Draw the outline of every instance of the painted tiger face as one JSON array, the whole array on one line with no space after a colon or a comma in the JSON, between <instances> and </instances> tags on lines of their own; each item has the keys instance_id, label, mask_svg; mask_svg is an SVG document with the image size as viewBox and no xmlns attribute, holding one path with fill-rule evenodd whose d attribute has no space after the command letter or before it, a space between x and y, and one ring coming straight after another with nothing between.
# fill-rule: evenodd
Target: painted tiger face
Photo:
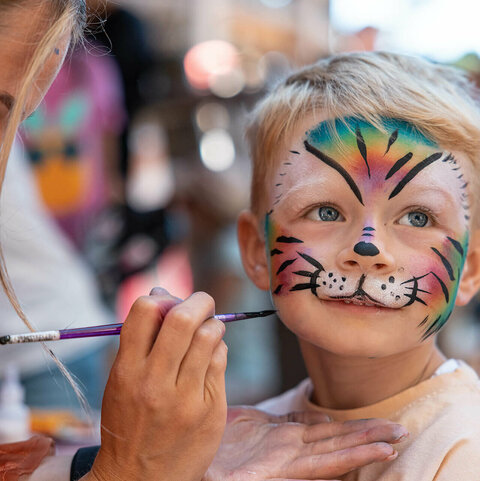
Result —
<instances>
[{"instance_id":1,"label":"painted tiger face","mask_svg":"<svg viewBox=\"0 0 480 481\"><path fill-rule=\"evenodd\" d=\"M387 342L393 329L407 342L414 343L428 338L442 327L451 315L468 247L470 218L467 179L470 167L466 159L445 151L406 122L383 118L384 132L358 118L335 120L337 138L328 123L322 122L294 135L289 149L278 163L278 168L272 183L270 207L265 219L267 255L270 261L270 281L273 300L283 321L302 337L311 338L313 332L323 329L323 333L348 325L352 336L363 336L356 327L368 327L378 342Z\"/></svg>"}]
</instances>

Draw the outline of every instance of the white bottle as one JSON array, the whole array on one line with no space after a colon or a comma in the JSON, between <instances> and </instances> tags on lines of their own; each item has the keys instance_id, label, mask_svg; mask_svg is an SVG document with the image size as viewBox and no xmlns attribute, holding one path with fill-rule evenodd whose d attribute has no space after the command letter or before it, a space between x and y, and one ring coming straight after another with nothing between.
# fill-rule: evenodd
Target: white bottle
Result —
<instances>
[{"instance_id":1,"label":"white bottle","mask_svg":"<svg viewBox=\"0 0 480 481\"><path fill-rule=\"evenodd\" d=\"M30 427L30 412L28 406L24 403L25 391L20 382L18 370L14 364L8 363L6 367L3 381L0 388L0 443L8 443L26 440L31 436Z\"/></svg>"}]
</instances>

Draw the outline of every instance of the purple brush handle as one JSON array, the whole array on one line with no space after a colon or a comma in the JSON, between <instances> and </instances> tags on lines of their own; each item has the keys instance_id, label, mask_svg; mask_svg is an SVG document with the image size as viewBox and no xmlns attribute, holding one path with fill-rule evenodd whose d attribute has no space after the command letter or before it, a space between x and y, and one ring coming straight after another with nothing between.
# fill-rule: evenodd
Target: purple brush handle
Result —
<instances>
[{"instance_id":1,"label":"purple brush handle","mask_svg":"<svg viewBox=\"0 0 480 481\"><path fill-rule=\"evenodd\" d=\"M59 330L60 335L60 339L68 339L90 337L94 337L114 335L119 335L122 327L124 323L118 323L116 324L104 325L70 329ZM230 322L252 318L257 317L265 317L276 312L272 310L270 311L249 312L220 314L212 316L223 322Z\"/></svg>"},{"instance_id":2,"label":"purple brush handle","mask_svg":"<svg viewBox=\"0 0 480 481\"><path fill-rule=\"evenodd\" d=\"M89 337L94 337L114 335L119 335L123 324L118 322L117 324L105 325L71 329L59 330L60 334L60 339L69 339ZM248 318L244 315L238 314L222 314L214 317L223 322L230 322Z\"/></svg>"},{"instance_id":3,"label":"purple brush handle","mask_svg":"<svg viewBox=\"0 0 480 481\"><path fill-rule=\"evenodd\" d=\"M88 337L94 337L114 335L119 335L123 324L121 323L107 325L95 326L83 328L60 330L60 339L68 339Z\"/></svg>"}]
</instances>

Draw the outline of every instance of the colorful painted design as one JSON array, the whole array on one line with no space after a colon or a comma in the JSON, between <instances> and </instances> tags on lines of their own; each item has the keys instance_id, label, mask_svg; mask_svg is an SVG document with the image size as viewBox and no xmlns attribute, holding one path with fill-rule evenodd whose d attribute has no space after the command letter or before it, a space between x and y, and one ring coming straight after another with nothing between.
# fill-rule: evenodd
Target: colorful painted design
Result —
<instances>
[{"instance_id":1,"label":"colorful painted design","mask_svg":"<svg viewBox=\"0 0 480 481\"><path fill-rule=\"evenodd\" d=\"M468 247L468 230L469 208L465 182L454 157L440 148L408 123L384 118L383 123L386 133L359 119L347 118L335 121L335 128L339 138L332 134L331 124L323 122L307 132L303 144L306 151L340 174L348 188L360 204L366 208L372 195L385 194L388 200L394 199L423 170L435 164L449 168L452 173L452 180L458 184L465 223L463 231L454 237L446 236L440 245L429 246L429 253L417 261L415 265L401 268L395 275L384 276L360 274L356 276L346 275L336 268L328 269L332 259L319 259L314 256L311 249L300 239L283 229L274 219L274 210L282 198L282 181L277 182L272 209L266 214L265 229L269 254L272 291L275 296L283 296L296 291L308 290L316 297L390 308L406 308L417 303L426 306L426 316L418 321L423 330L423 340L437 332L447 321L453 310L456 294ZM377 256L380 252L375 243L375 229L370 222L365 225L352 249L359 256ZM284 177L295 160L283 164L278 176ZM298 151L290 150L291 155L299 155Z\"/></svg>"}]
</instances>

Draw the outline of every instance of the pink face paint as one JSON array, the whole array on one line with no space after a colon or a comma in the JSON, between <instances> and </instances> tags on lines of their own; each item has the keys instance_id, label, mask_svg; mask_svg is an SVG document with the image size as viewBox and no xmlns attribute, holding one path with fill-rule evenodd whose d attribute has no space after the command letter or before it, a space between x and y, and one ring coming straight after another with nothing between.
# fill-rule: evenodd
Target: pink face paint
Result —
<instances>
[{"instance_id":1,"label":"pink face paint","mask_svg":"<svg viewBox=\"0 0 480 481\"><path fill-rule=\"evenodd\" d=\"M408 191L413 180L426 169L443 169L448 172L463 212L463 225L433 244L421 246L424 252L393 274L386 276L362 273L342 272L332 258L324 257L310 239L302 239L295 231L275 221L275 208L282 198L282 189L276 191L272 209L266 216L266 233L269 252L272 293L277 296L287 296L305 290L322 299L336 300L390 308L407 308L413 305L424 306L425 316L418 322L424 329L424 338L440 329L452 312L468 245L469 208L465 182L455 159L407 123L384 118L385 133L359 119L349 118L334 121L340 142L331 135L328 122L323 122L307 132L303 142L304 149L321 163L337 173L336 182L343 182L345 189L366 213L367 219L351 249L357 256L373 258L383 255L375 244L376 228L372 216L368 212L374 212L376 203L380 199L384 202L394 202ZM282 166L280 174L286 176L289 168ZM299 150L291 151L296 156Z\"/></svg>"}]
</instances>

